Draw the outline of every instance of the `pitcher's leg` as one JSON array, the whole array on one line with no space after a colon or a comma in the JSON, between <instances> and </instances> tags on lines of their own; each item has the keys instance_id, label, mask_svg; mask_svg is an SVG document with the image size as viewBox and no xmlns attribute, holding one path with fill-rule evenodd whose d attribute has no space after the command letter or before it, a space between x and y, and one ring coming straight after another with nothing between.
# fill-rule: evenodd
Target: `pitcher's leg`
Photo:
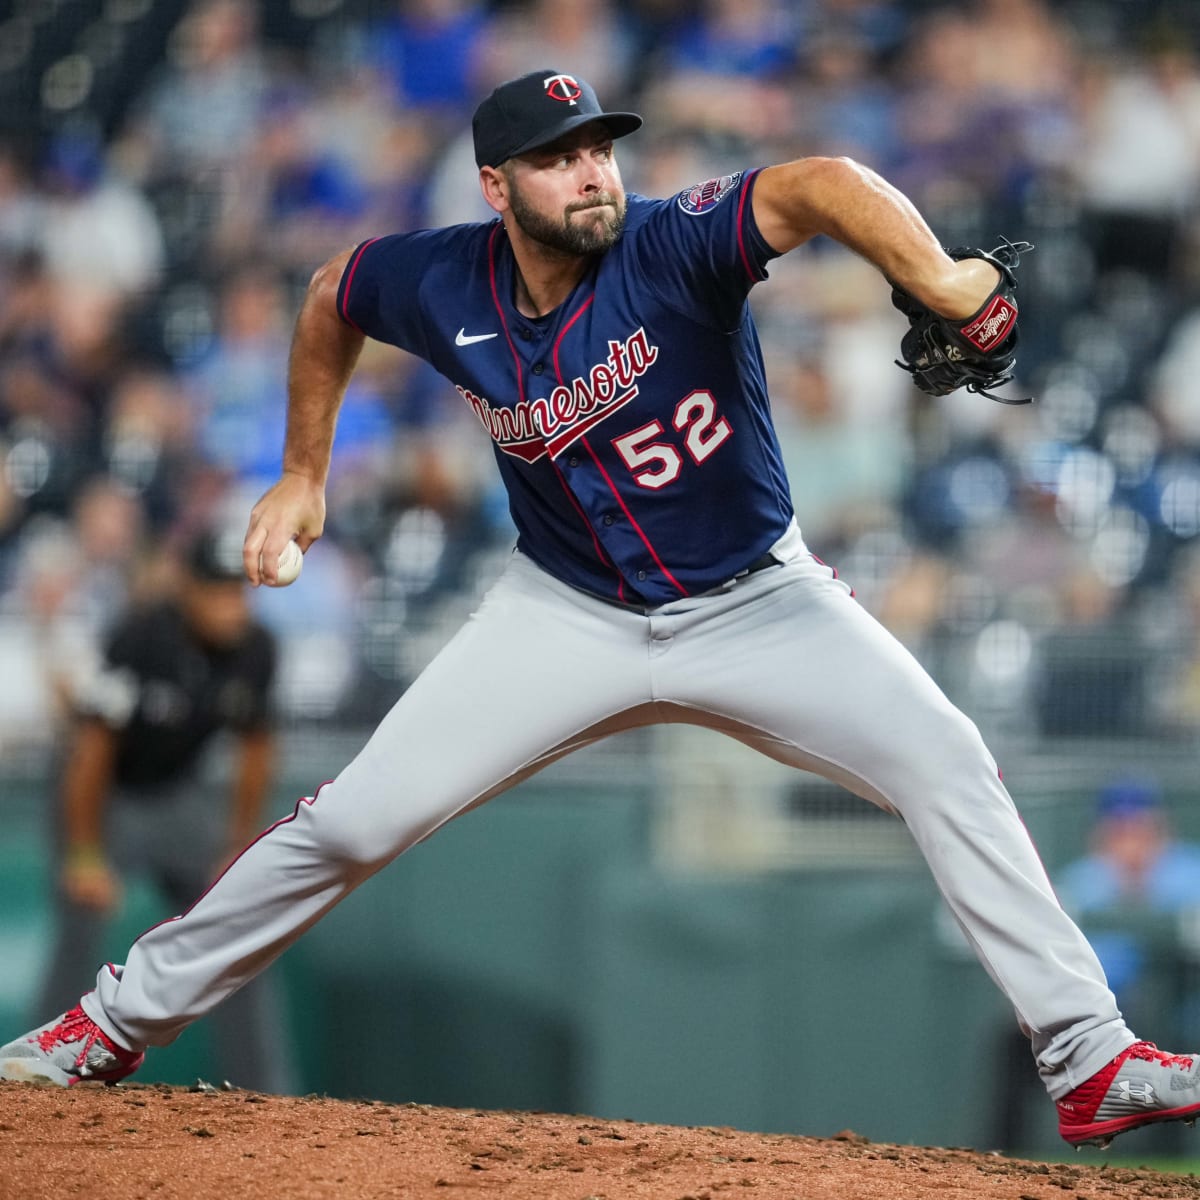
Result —
<instances>
[{"instance_id":1,"label":"pitcher's leg","mask_svg":"<svg viewBox=\"0 0 1200 1200\"><path fill-rule=\"evenodd\" d=\"M208 1018L217 1077L249 1090L277 1094L295 1092L296 1086L283 992L276 968L257 975L217 1007ZM166 845L156 846L157 882L175 912L183 912L205 889L212 875L204 864L216 863L225 823L211 808L211 797L194 792L173 797L173 811L163 815L162 832L169 826L194 840L196 847L207 846L208 853L186 863L180 861L179 846L189 842L176 842L173 852ZM209 808L207 816L197 820L197 805Z\"/></svg>"},{"instance_id":2,"label":"pitcher's leg","mask_svg":"<svg viewBox=\"0 0 1200 1200\"><path fill-rule=\"evenodd\" d=\"M740 727L739 735L778 758L825 775L902 816L925 857L945 899L982 962L1011 1002L1030 1036L1046 1087L1055 1099L1089 1077L1135 1040L1122 1020L1095 954L1057 901L1040 860L975 726L951 703L907 651L819 567L796 564L750 581L761 600L732 606L720 619L698 619L675 638L683 654L662 657L655 687L663 699L680 701Z\"/></svg>"},{"instance_id":3,"label":"pitcher's leg","mask_svg":"<svg viewBox=\"0 0 1200 1200\"><path fill-rule=\"evenodd\" d=\"M359 883L447 821L580 744L620 727L623 714L648 700L644 619L572 593L518 557L472 618L397 703L350 766L263 834L187 912L154 928L134 943L123 967L104 968L83 1007L102 1029L131 1048L165 1043L260 971Z\"/></svg>"}]
</instances>

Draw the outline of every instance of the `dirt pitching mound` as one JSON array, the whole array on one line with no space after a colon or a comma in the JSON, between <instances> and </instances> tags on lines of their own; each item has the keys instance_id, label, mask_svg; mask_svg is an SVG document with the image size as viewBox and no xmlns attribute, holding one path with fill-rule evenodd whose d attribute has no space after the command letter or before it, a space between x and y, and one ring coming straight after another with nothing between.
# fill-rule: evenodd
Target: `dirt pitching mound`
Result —
<instances>
[{"instance_id":1,"label":"dirt pitching mound","mask_svg":"<svg viewBox=\"0 0 1200 1200\"><path fill-rule=\"evenodd\" d=\"M0 1200L47 1200L78 1195L89 1200L193 1200L198 1196L289 1200L402 1198L511 1197L521 1200L724 1200L759 1197L763 1200L933 1200L1102 1200L1145 1197L1200 1200L1200 1179L1142 1170L1022 1162L958 1149L920 1148L873 1143L849 1131L829 1139L748 1133L725 1128L675 1127L552 1114L458 1110L421 1105L271 1096L199 1085L192 1091L158 1085L82 1086L69 1090L0 1083Z\"/></svg>"}]
</instances>

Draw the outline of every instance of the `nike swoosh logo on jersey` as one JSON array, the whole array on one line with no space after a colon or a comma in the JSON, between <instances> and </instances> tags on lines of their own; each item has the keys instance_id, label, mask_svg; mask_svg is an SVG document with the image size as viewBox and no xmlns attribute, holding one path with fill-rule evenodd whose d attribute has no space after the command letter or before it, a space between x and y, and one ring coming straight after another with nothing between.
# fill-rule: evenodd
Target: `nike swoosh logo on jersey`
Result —
<instances>
[{"instance_id":1,"label":"nike swoosh logo on jersey","mask_svg":"<svg viewBox=\"0 0 1200 1200\"><path fill-rule=\"evenodd\" d=\"M498 336L496 332L491 333L472 335L466 335L464 326L458 332L455 339L455 345L463 347L494 338Z\"/></svg>"}]
</instances>

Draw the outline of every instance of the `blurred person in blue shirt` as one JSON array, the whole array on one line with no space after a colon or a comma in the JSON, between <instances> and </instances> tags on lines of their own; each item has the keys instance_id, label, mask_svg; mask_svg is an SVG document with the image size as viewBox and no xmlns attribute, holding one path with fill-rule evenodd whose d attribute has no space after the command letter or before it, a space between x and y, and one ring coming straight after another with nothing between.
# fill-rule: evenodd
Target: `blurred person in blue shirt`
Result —
<instances>
[{"instance_id":1,"label":"blurred person in blue shirt","mask_svg":"<svg viewBox=\"0 0 1200 1200\"><path fill-rule=\"evenodd\" d=\"M1200 908L1200 845L1178 839L1172 831L1159 786L1151 779L1132 776L1116 779L1102 789L1098 797L1089 853L1067 865L1055 881L1062 902L1083 924L1105 970L1110 986L1123 1002L1143 981L1152 964L1153 950L1131 929L1091 928L1105 913L1170 915Z\"/></svg>"},{"instance_id":2,"label":"blurred person in blue shirt","mask_svg":"<svg viewBox=\"0 0 1200 1200\"><path fill-rule=\"evenodd\" d=\"M1200 911L1200 845L1179 839L1172 829L1159 784L1152 778L1128 773L1112 779L1097 793L1089 850L1051 877L1061 902L1078 923L1097 954L1124 1016L1133 1024L1149 1020L1173 1032L1193 1026L1200 1003L1182 943L1181 921L1189 911ZM997 1080L989 1139L997 1148L1024 1153L1030 1151L1030 1114L1034 1112L1038 1091L1031 1086L1026 1068L1027 1044L1023 1036L1006 1023L998 1039ZM1179 1127L1161 1125L1153 1133L1158 1154L1180 1154Z\"/></svg>"},{"instance_id":3,"label":"blurred person in blue shirt","mask_svg":"<svg viewBox=\"0 0 1200 1200\"><path fill-rule=\"evenodd\" d=\"M676 30L668 48L669 64L677 69L724 75L768 76L788 73L796 64L796 42L799 34L796 12L789 7L769 0L707 0Z\"/></svg>"},{"instance_id":4,"label":"blurred person in blue shirt","mask_svg":"<svg viewBox=\"0 0 1200 1200\"><path fill-rule=\"evenodd\" d=\"M481 44L491 21L486 5L477 0L411 0L393 5L393 10L370 29L371 56L390 82L396 103L403 108L442 109L452 113L470 109L477 84L475 77Z\"/></svg>"},{"instance_id":5,"label":"blurred person in blue shirt","mask_svg":"<svg viewBox=\"0 0 1200 1200\"><path fill-rule=\"evenodd\" d=\"M1151 1020L1168 1031L1164 1038L1194 1027L1200 1008L1200 980L1190 946L1189 925L1192 917L1200 914L1200 844L1181 839L1175 832L1157 780L1147 776L1129 775L1115 778L1098 792L1088 853L1067 865L1053 880L1062 904L1075 918L1094 949L1124 1015L1132 1023ZM1178 1153L1177 1131L1163 1127L1161 1148Z\"/></svg>"},{"instance_id":6,"label":"blurred person in blue shirt","mask_svg":"<svg viewBox=\"0 0 1200 1200\"><path fill-rule=\"evenodd\" d=\"M284 277L267 261L246 261L228 275L219 288L217 332L205 355L185 379L197 422L199 450L207 462L225 473L231 482L257 487L279 470L286 417L285 383L288 346L286 327L291 304ZM349 386L336 443L356 461L385 442L394 424L385 399L365 379Z\"/></svg>"}]
</instances>

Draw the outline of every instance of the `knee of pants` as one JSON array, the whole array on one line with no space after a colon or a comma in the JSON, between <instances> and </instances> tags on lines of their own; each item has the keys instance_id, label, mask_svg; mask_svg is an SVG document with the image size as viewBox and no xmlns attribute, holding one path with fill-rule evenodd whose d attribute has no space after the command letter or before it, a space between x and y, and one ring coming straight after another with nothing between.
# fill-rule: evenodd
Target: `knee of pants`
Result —
<instances>
[{"instance_id":1,"label":"knee of pants","mask_svg":"<svg viewBox=\"0 0 1200 1200\"><path fill-rule=\"evenodd\" d=\"M381 867L425 836L439 822L426 805L415 805L396 787L382 784L365 795L336 781L324 786L311 804L301 806L305 829L321 857L338 861L354 867L371 869Z\"/></svg>"},{"instance_id":2,"label":"knee of pants","mask_svg":"<svg viewBox=\"0 0 1200 1200\"><path fill-rule=\"evenodd\" d=\"M944 763L947 769L962 771L983 770L994 776L997 772L997 766L976 724L960 710L951 706L941 731L937 757Z\"/></svg>"},{"instance_id":3,"label":"knee of pants","mask_svg":"<svg viewBox=\"0 0 1200 1200\"><path fill-rule=\"evenodd\" d=\"M908 797L927 808L942 796L948 803L959 804L966 792L1003 790L997 765L974 722L963 713L947 704L944 710L936 714L936 726L930 726L930 736L916 741L902 759L893 760L892 779L896 782L888 797L903 811Z\"/></svg>"}]
</instances>

